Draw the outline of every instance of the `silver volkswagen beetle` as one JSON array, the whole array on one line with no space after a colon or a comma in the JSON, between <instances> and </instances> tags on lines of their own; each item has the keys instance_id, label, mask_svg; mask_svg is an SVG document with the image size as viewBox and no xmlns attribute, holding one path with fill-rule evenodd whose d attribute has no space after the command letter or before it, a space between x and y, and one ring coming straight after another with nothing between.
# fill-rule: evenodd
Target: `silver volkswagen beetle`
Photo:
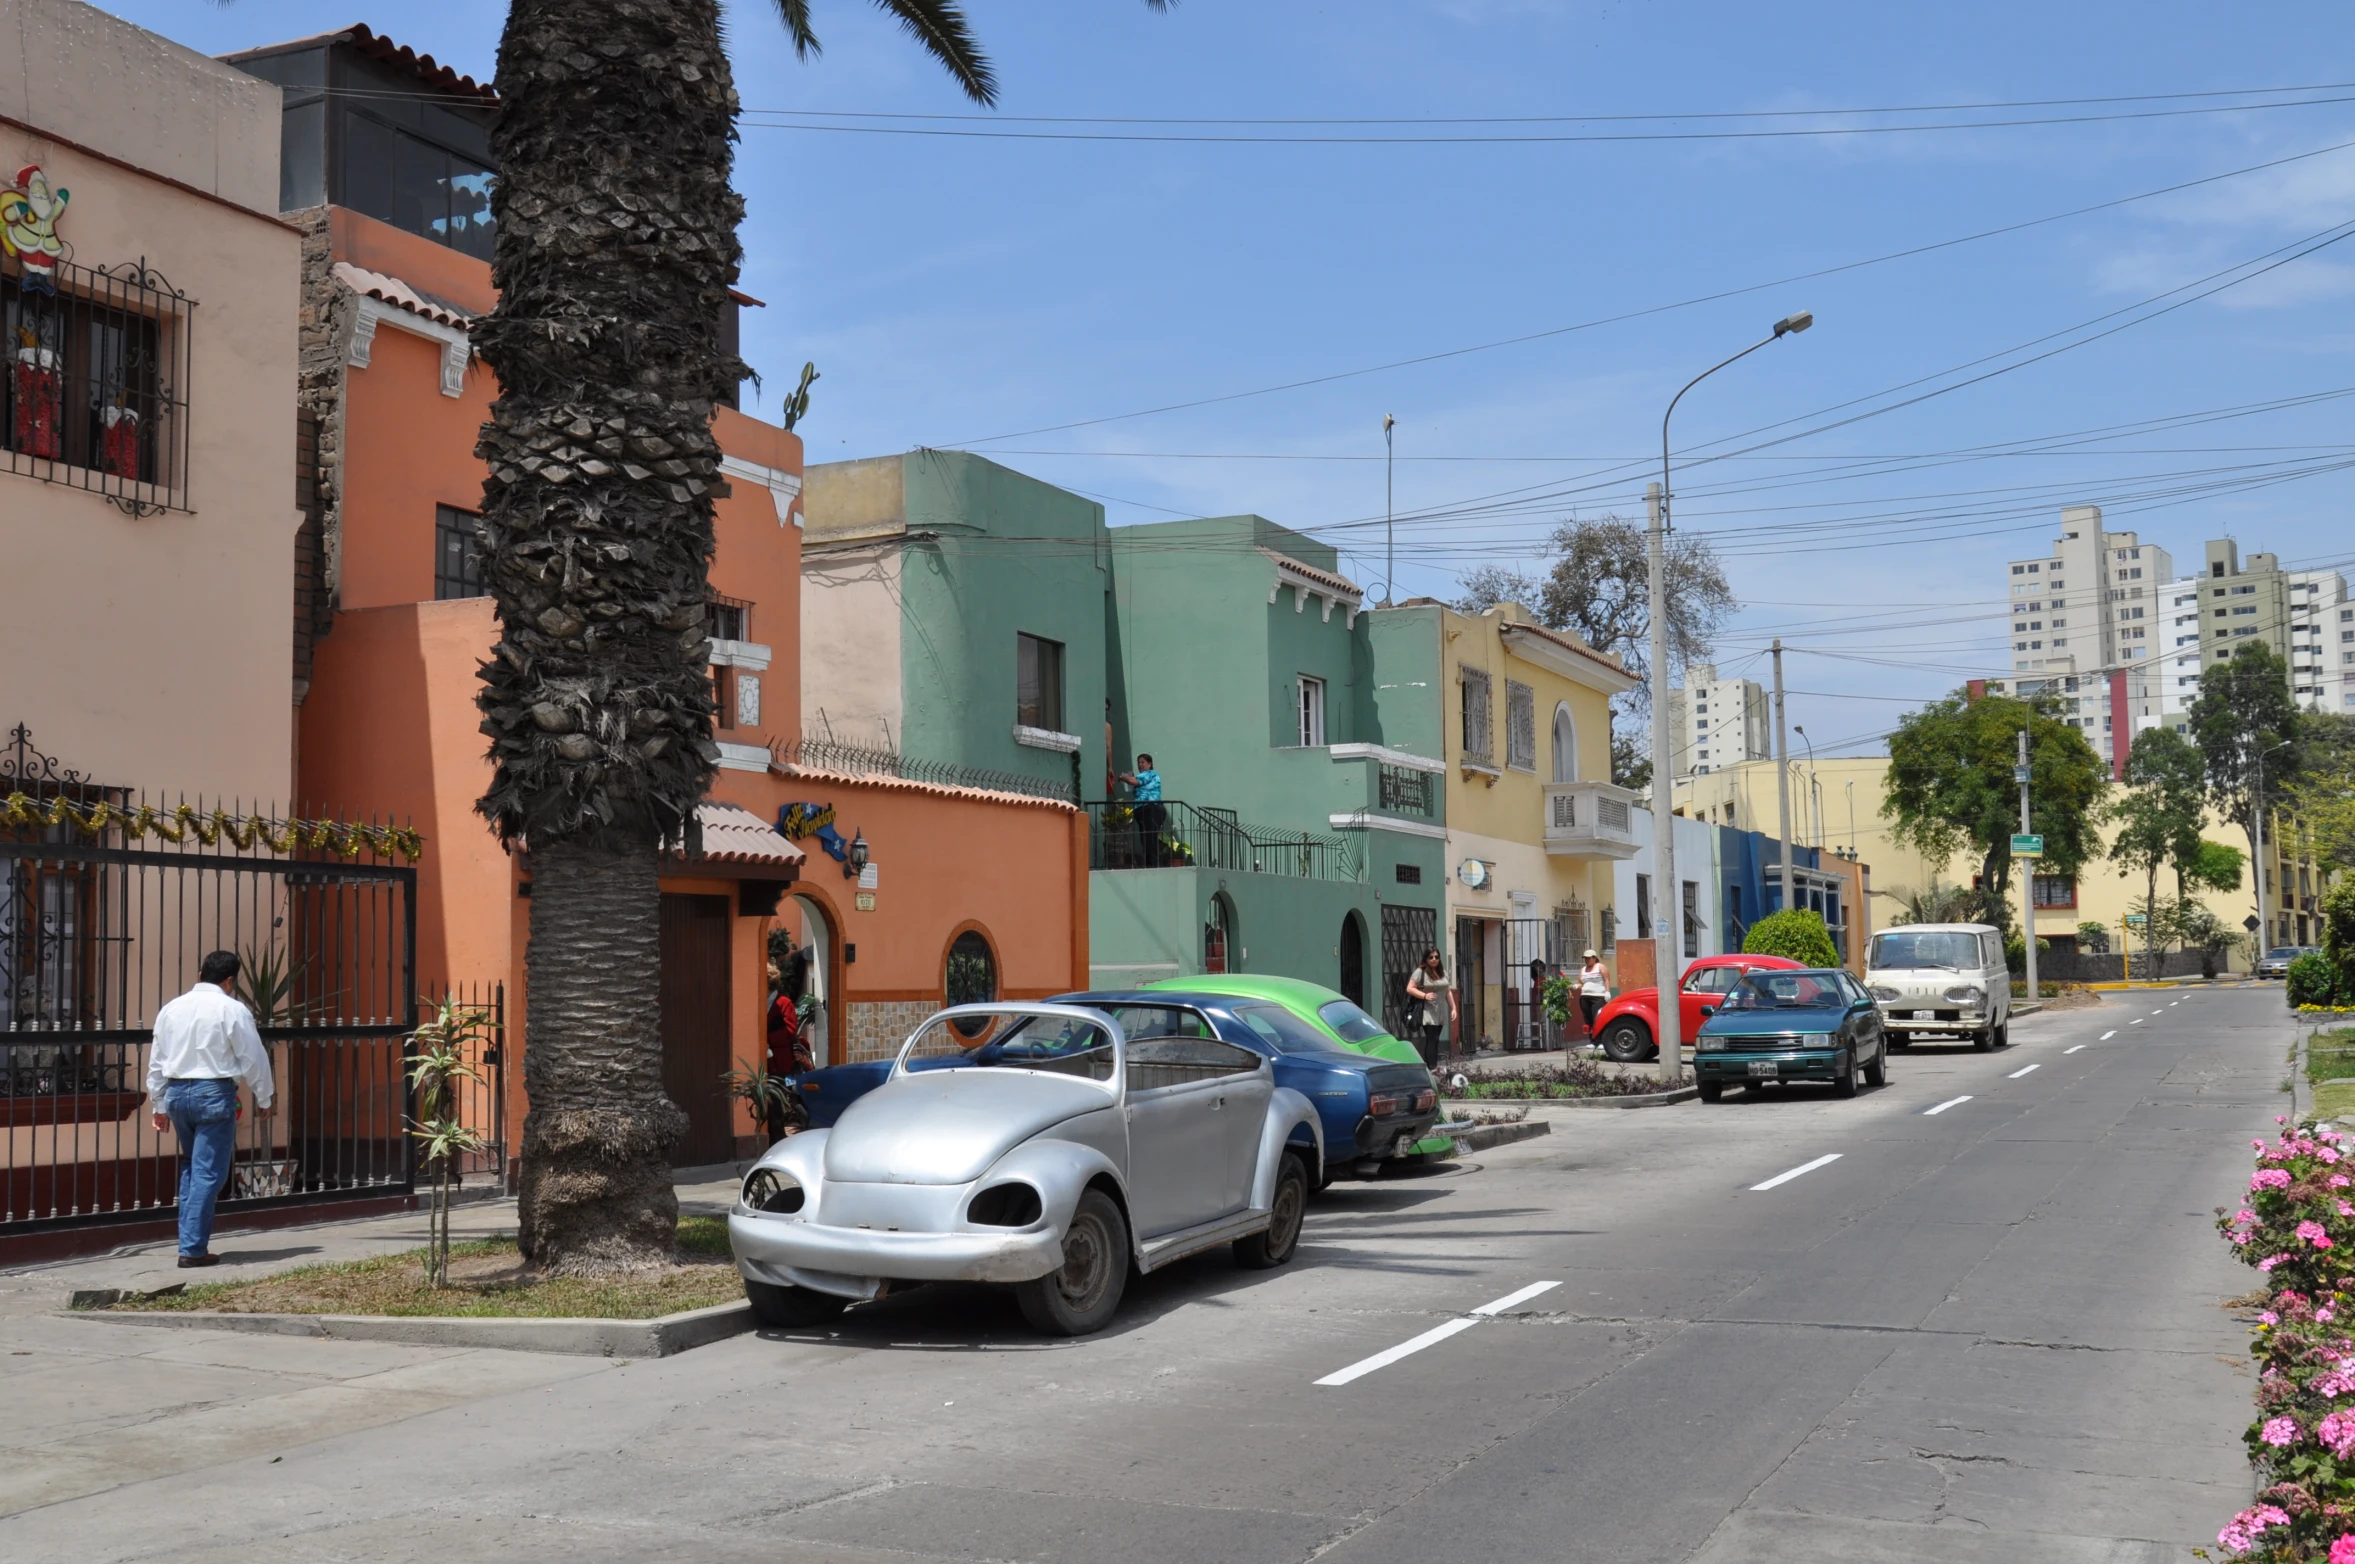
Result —
<instances>
[{"instance_id":1,"label":"silver volkswagen beetle","mask_svg":"<svg viewBox=\"0 0 2355 1564\"><path fill-rule=\"evenodd\" d=\"M902 1286L939 1280L1012 1284L1025 1317L1040 1331L1074 1336L1102 1328L1117 1309L1132 1265L1142 1273L1224 1243L1246 1267L1277 1267L1292 1257L1322 1154L1320 1119L1306 1097L1275 1085L1268 1059L1220 1038L1209 1017L1180 1005L1139 1010L1129 1031L1100 1009L1050 1003L954 1006L930 1018L900 1049L888 1080L849 1107L831 1130L809 1130L774 1145L746 1177L728 1226L754 1314L768 1327L806 1326Z\"/></svg>"}]
</instances>

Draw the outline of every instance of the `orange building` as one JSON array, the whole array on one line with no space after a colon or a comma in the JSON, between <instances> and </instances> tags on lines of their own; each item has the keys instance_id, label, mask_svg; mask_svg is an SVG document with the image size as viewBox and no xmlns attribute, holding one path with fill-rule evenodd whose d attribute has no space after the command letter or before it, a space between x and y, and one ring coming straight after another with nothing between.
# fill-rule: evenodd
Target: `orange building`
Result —
<instances>
[{"instance_id":1,"label":"orange building","mask_svg":"<svg viewBox=\"0 0 2355 1564\"><path fill-rule=\"evenodd\" d=\"M236 63L287 88L285 168L318 170L314 185L282 177L305 235L301 365L313 612L298 604L298 795L319 805L407 816L427 838L418 878L417 969L423 987L504 985L508 1038L520 1042L530 915L528 855L509 856L473 807L491 777L474 696L496 632L475 559L472 523L484 476L472 449L497 387L467 347L472 321L492 306L486 207L469 208L469 179L485 164L489 90L360 28L237 57ZM724 407L716 416L729 484L717 503L711 635L722 767L701 813L702 856L676 856L661 879L666 1087L691 1121L677 1163L718 1163L748 1151L755 1126L720 1084L730 1066L765 1057L766 960L779 931L809 953L807 989L821 1064L883 1054L950 992L1040 998L1086 981L1086 818L1069 803L875 774L788 765L800 732L801 438ZM397 144L399 168L443 170L417 189L385 191L351 149ZM507 1145L520 1145L522 1075L509 1060Z\"/></svg>"}]
</instances>

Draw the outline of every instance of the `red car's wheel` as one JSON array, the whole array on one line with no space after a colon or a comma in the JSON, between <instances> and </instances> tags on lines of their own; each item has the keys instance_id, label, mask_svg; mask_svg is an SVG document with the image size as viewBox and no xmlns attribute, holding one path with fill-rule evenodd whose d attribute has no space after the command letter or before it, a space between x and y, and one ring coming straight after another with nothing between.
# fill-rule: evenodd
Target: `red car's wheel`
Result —
<instances>
[{"instance_id":1,"label":"red car's wheel","mask_svg":"<svg viewBox=\"0 0 2355 1564\"><path fill-rule=\"evenodd\" d=\"M1637 1062L1652 1054L1654 1046L1651 1030L1639 1018L1623 1017L1605 1025L1599 1041L1606 1057L1618 1062Z\"/></svg>"}]
</instances>

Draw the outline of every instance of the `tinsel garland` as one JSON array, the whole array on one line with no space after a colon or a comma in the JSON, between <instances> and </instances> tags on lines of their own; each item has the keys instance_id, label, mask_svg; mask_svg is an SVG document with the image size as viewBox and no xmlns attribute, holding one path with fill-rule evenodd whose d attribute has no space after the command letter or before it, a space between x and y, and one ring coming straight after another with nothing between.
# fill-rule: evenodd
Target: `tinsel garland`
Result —
<instances>
[{"instance_id":1,"label":"tinsel garland","mask_svg":"<svg viewBox=\"0 0 2355 1564\"><path fill-rule=\"evenodd\" d=\"M348 861L366 852L416 863L422 857L423 835L414 828L331 821L281 820L263 816L233 815L221 809L200 810L186 802L164 812L143 804L129 809L104 800L84 806L62 797L41 800L14 791L0 802L0 824L21 827L70 825L88 837L115 830L134 841L153 836L178 846L191 837L209 849L226 839L239 850L250 850L259 844L276 853L324 849Z\"/></svg>"}]
</instances>

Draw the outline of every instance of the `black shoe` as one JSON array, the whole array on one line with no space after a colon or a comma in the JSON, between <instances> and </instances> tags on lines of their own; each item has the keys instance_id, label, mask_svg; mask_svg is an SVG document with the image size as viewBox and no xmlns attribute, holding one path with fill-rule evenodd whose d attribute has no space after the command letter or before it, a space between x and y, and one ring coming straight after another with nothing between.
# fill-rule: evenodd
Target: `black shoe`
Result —
<instances>
[{"instance_id":1,"label":"black shoe","mask_svg":"<svg viewBox=\"0 0 2355 1564\"><path fill-rule=\"evenodd\" d=\"M210 1253L180 1256L177 1263L180 1268L197 1268L214 1266L220 1263L220 1257Z\"/></svg>"}]
</instances>

